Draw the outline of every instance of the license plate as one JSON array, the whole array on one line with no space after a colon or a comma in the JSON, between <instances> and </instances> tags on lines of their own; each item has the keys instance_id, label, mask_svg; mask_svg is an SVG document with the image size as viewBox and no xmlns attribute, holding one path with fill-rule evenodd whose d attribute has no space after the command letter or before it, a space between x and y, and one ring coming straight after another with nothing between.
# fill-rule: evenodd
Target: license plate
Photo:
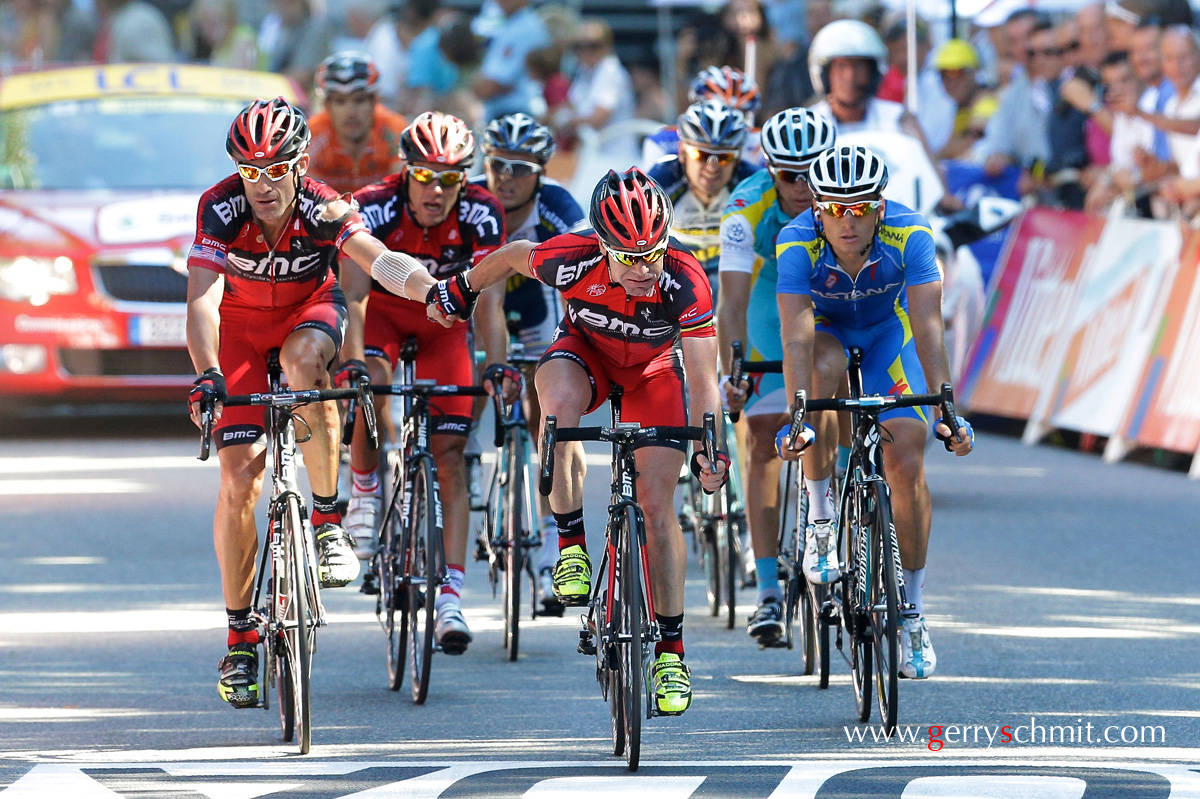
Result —
<instances>
[{"instance_id":1,"label":"license plate","mask_svg":"<svg viewBox=\"0 0 1200 799\"><path fill-rule=\"evenodd\" d=\"M129 341L134 346L186 346L186 315L137 315L130 318L130 326Z\"/></svg>"}]
</instances>

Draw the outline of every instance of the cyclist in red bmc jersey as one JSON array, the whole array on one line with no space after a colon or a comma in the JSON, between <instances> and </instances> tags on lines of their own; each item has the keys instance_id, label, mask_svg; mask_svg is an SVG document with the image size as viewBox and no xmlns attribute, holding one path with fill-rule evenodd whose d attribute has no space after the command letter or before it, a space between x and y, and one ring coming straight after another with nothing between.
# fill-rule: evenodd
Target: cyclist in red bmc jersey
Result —
<instances>
[{"instance_id":1,"label":"cyclist in red bmc jersey","mask_svg":"<svg viewBox=\"0 0 1200 799\"><path fill-rule=\"evenodd\" d=\"M516 272L540 280L563 294L567 313L538 367L535 379L544 414L556 416L561 426L577 426L582 416L604 404L613 385L623 387L622 420L649 425L686 425L689 410L694 418L721 412L716 377L716 347L710 284L695 258L687 250L668 240L672 207L664 190L637 168L621 174L611 170L593 192L590 213L593 230L562 234L537 245L524 241L509 243L470 271L439 282L429 315L441 322L469 316L480 293ZM691 703L690 673L683 661L683 609L687 548L673 508L673 495L687 446L682 443L641 448L637 454L638 494L645 518L650 577L661 635L651 676L658 709L666 714L681 714ZM559 532L560 557L554 572L554 591L565 605L585 605L591 589L591 564L586 549L582 507L585 463L581 444L559 443L551 504ZM692 456L692 467L706 491L715 491L725 480L727 457L712 474L703 454ZM689 379L690 409L685 407L684 370Z\"/></svg>"},{"instance_id":2,"label":"cyclist in red bmc jersey","mask_svg":"<svg viewBox=\"0 0 1200 799\"><path fill-rule=\"evenodd\" d=\"M499 201L484 188L466 182L466 170L474 159L474 138L464 122L450 115L430 111L417 117L402 133L400 147L407 164L403 171L354 193L369 230L389 246L422 261L436 278L448 278L463 271L505 243L504 211ZM410 335L417 338L417 378L433 378L444 384L475 385L474 349L467 325L448 330L429 323L423 306L392 293L378 282L370 283L367 276L352 269L344 278L351 313L348 339L364 338L372 383L389 383L403 344ZM448 580L438 595L435 638L448 654L462 654L473 639L460 610L469 521L464 451L472 419L472 397L446 397L433 401L432 449L437 465L444 515L443 531ZM351 459L354 484L346 521L360 559L370 558L376 548L375 537L380 507L380 489L377 477L378 452L367 446L362 424L356 430ZM502 285L486 296L475 324L490 364L505 362L508 339L503 317L503 289ZM380 402L380 415L386 416L386 405Z\"/></svg>"},{"instance_id":3,"label":"cyclist in red bmc jersey","mask_svg":"<svg viewBox=\"0 0 1200 799\"><path fill-rule=\"evenodd\" d=\"M221 472L219 501L214 520L214 539L229 622L228 655L220 662L219 694L236 707L255 706L259 697L257 651L259 632L250 608L257 546L254 512L262 486L265 448L262 409L244 407L222 408L226 395L268 391L267 352L275 348L290 386L297 391L329 387L328 369L342 344L347 315L345 302L331 268L341 253L367 271L376 263L415 298L424 298L434 281L419 264L387 250L367 229L359 215L328 186L307 177L309 131L304 114L281 98L251 102L235 119L227 137L227 151L239 171L205 192L199 203L196 237L188 258L188 348L199 377L189 399L193 418L199 425L199 403L206 395L216 399L216 442ZM360 572L336 507L338 413L333 403L319 403L298 411L313 434L301 445L313 494L312 518L319 552L321 587L343 586Z\"/></svg>"}]
</instances>

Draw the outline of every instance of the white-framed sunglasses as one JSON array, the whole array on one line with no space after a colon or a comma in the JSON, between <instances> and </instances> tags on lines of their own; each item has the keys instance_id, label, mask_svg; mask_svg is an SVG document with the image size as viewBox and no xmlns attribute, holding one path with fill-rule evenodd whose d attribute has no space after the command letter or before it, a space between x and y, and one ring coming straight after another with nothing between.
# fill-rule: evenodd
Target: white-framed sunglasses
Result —
<instances>
[{"instance_id":1,"label":"white-framed sunglasses","mask_svg":"<svg viewBox=\"0 0 1200 799\"><path fill-rule=\"evenodd\" d=\"M257 167L249 164L241 163L236 164L240 176L249 182L257 183L264 173L272 182L277 182L290 173L303 154L301 154L290 160L277 162L263 167Z\"/></svg>"}]
</instances>

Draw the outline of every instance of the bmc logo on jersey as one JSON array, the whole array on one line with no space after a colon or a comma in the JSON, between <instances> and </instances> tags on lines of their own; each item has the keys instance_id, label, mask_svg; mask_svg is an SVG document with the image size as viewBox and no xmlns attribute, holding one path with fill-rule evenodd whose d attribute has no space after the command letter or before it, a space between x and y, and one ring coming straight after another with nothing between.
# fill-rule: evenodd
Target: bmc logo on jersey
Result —
<instances>
[{"instance_id":1,"label":"bmc logo on jersey","mask_svg":"<svg viewBox=\"0 0 1200 799\"><path fill-rule=\"evenodd\" d=\"M460 222L474 225L478 234L482 239L491 236L499 236L501 232L501 227L491 207L485 204L460 201L459 216Z\"/></svg>"},{"instance_id":2,"label":"bmc logo on jersey","mask_svg":"<svg viewBox=\"0 0 1200 799\"><path fill-rule=\"evenodd\" d=\"M256 260L230 251L227 256L227 262L245 276L263 280L270 278L286 280L299 280L314 272L322 263L320 253L305 254L292 258L278 254L272 260L267 254Z\"/></svg>"},{"instance_id":3,"label":"bmc logo on jersey","mask_svg":"<svg viewBox=\"0 0 1200 799\"><path fill-rule=\"evenodd\" d=\"M605 293L607 289L603 286L599 284L592 284L587 290L587 294L592 297L597 297Z\"/></svg>"},{"instance_id":4,"label":"bmc logo on jersey","mask_svg":"<svg viewBox=\"0 0 1200 799\"><path fill-rule=\"evenodd\" d=\"M654 324L652 319L644 328L619 316L611 316L586 308L577 309L568 305L568 314L572 322L579 322L594 328L619 334L626 337L640 337L650 339L658 338L669 335L674 331L674 326L669 324Z\"/></svg>"},{"instance_id":5,"label":"bmc logo on jersey","mask_svg":"<svg viewBox=\"0 0 1200 799\"><path fill-rule=\"evenodd\" d=\"M380 204L376 203L363 206L360 210L361 215L370 230L375 230L396 218L396 204L400 198L393 196L386 203Z\"/></svg>"}]
</instances>

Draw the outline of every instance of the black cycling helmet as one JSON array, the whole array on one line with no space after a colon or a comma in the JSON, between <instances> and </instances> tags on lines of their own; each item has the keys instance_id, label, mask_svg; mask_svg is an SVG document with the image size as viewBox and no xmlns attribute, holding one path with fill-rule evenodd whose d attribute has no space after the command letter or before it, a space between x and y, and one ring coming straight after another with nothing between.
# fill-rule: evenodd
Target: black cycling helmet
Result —
<instances>
[{"instance_id":1,"label":"black cycling helmet","mask_svg":"<svg viewBox=\"0 0 1200 799\"><path fill-rule=\"evenodd\" d=\"M304 113L281 96L270 100L258 99L246 106L233 121L227 137L227 153L236 162L265 158L292 159L305 151L312 137Z\"/></svg>"},{"instance_id":2,"label":"black cycling helmet","mask_svg":"<svg viewBox=\"0 0 1200 799\"><path fill-rule=\"evenodd\" d=\"M378 93L379 72L375 64L368 54L356 52L341 52L330 56L321 63L316 74L316 86L319 94L337 93L348 94L361 90Z\"/></svg>"},{"instance_id":3,"label":"black cycling helmet","mask_svg":"<svg viewBox=\"0 0 1200 799\"><path fill-rule=\"evenodd\" d=\"M495 150L505 150L526 154L544 165L552 156L556 149L556 143L550 129L525 113L518 112L501 116L491 121L484 132L483 141L483 150L485 154Z\"/></svg>"}]
</instances>

